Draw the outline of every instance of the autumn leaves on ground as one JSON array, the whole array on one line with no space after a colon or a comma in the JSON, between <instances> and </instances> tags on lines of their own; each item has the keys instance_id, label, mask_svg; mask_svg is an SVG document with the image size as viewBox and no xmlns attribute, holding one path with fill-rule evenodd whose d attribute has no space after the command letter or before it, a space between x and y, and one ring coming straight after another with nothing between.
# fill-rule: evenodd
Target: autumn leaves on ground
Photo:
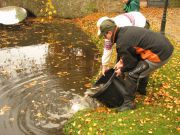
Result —
<instances>
[{"instance_id":1,"label":"autumn leaves on ground","mask_svg":"<svg viewBox=\"0 0 180 135\"><path fill-rule=\"evenodd\" d=\"M175 135L180 133L180 101L179 97L180 81L180 71L179 73L180 65L180 53L178 45L174 40L170 37L171 42L173 42L175 49L173 56L169 62L162 68L152 74L148 86L148 91L147 96L142 96L137 94L136 98L137 108L136 110L119 113L116 113L110 109L106 108L99 108L95 110L87 110L81 111L74 115L65 126L64 131L66 134L89 135L120 135L124 134L133 135L145 135L149 134L162 135ZM97 13L90 15L83 18L75 19L74 22L80 27L88 34L92 37L92 39L97 46L102 50L102 41L97 38L96 35L97 30L96 27L96 22L100 17L104 16L108 16L110 17L116 15L115 13ZM153 19L157 21L157 18L161 19L162 9L142 9L143 14L149 19L152 25L152 29L155 31L159 31L160 27L160 22L158 23L153 22Z\"/></svg>"}]
</instances>

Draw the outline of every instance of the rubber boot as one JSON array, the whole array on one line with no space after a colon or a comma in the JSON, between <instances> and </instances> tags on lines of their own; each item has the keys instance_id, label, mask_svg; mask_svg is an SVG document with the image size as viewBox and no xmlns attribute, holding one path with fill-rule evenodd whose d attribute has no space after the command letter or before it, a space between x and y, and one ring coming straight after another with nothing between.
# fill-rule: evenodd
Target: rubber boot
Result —
<instances>
[{"instance_id":1,"label":"rubber boot","mask_svg":"<svg viewBox=\"0 0 180 135\"><path fill-rule=\"evenodd\" d=\"M140 61L136 67L137 68L135 68L130 72L128 74L125 78L124 81L125 79L125 87L127 91L127 92L128 93L123 95L124 99L124 101L122 105L119 107L115 109L117 110L115 111L120 112L128 110L135 109L135 102L134 104L135 95L137 88L138 81L139 79L139 75L143 72L149 68L149 67L148 63L144 61Z\"/></svg>"},{"instance_id":2,"label":"rubber boot","mask_svg":"<svg viewBox=\"0 0 180 135\"><path fill-rule=\"evenodd\" d=\"M145 61L140 61L136 67L137 68L135 68L131 71L129 73L130 78L132 78L137 81L137 90L140 94L145 95L146 95L146 87L148 83L148 77L140 78L139 77L142 72L146 71L149 67L148 63Z\"/></svg>"},{"instance_id":3,"label":"rubber boot","mask_svg":"<svg viewBox=\"0 0 180 135\"><path fill-rule=\"evenodd\" d=\"M144 95L146 95L146 89L148 82L149 76L142 78L139 79L139 80L137 88L137 92L139 92L139 94Z\"/></svg>"},{"instance_id":4,"label":"rubber boot","mask_svg":"<svg viewBox=\"0 0 180 135\"><path fill-rule=\"evenodd\" d=\"M134 78L135 80L139 79L140 74L145 71L149 68L149 64L145 61L140 61L136 67L131 71L127 74L129 74L130 78Z\"/></svg>"},{"instance_id":5,"label":"rubber boot","mask_svg":"<svg viewBox=\"0 0 180 135\"><path fill-rule=\"evenodd\" d=\"M125 97L124 96L124 101L122 105L119 107L117 107L115 111L117 112L121 112L129 110L132 110L136 108L135 101L134 103L134 98L129 96Z\"/></svg>"},{"instance_id":6,"label":"rubber boot","mask_svg":"<svg viewBox=\"0 0 180 135\"><path fill-rule=\"evenodd\" d=\"M136 81L128 76L128 77L125 78L125 84L126 92L128 92L123 94L124 100L123 104L119 107L115 108L116 113L117 112L120 112L128 110L131 110L136 108L134 100L135 100L135 94L137 87L136 89L137 84L136 86Z\"/></svg>"}]
</instances>

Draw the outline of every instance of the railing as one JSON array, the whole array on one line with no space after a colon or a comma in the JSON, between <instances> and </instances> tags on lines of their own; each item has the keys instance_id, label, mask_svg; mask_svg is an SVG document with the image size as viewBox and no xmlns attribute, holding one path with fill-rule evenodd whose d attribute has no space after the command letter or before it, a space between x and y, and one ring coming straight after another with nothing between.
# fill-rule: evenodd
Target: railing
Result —
<instances>
[{"instance_id":1,"label":"railing","mask_svg":"<svg viewBox=\"0 0 180 135\"><path fill-rule=\"evenodd\" d=\"M166 0L147 0L147 6L150 7L164 7L164 2L165 4ZM169 3L169 7L180 7L180 0L170 0Z\"/></svg>"}]
</instances>

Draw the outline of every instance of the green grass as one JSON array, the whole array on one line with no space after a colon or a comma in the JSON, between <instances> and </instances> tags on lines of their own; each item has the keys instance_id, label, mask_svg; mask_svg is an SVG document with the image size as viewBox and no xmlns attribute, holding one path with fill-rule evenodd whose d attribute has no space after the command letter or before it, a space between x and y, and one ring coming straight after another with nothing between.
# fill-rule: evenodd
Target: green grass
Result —
<instances>
[{"instance_id":1,"label":"green grass","mask_svg":"<svg viewBox=\"0 0 180 135\"><path fill-rule=\"evenodd\" d=\"M177 116L178 118L178 113L169 110L162 107L154 106L143 105L139 104L137 109L136 110L119 113L114 113L113 111L109 111L99 112L90 110L78 112L67 124L64 130L66 134L71 134L76 135L80 134L85 135L97 135L101 134L110 135L126 135L124 134L133 135L143 135L147 134L168 135L178 135L178 130L177 132L176 128L179 124L176 118Z\"/></svg>"},{"instance_id":2,"label":"green grass","mask_svg":"<svg viewBox=\"0 0 180 135\"><path fill-rule=\"evenodd\" d=\"M164 66L155 72L151 75L147 90L148 90L147 96L143 96L137 95L136 99L137 107L135 110L118 113L116 113L112 110L107 108L101 108L93 110L85 110L77 112L66 124L64 128L64 133L68 135L145 135L149 134L158 135L180 135L180 100L179 96L180 90L180 52L179 47L172 39L171 41L174 45L175 49L172 57L168 63Z\"/></svg>"}]
</instances>

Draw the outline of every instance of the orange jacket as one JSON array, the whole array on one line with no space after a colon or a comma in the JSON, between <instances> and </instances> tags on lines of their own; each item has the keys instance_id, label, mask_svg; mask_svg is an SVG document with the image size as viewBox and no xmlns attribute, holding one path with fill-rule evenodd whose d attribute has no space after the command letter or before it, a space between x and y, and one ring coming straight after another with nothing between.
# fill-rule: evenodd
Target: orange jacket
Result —
<instances>
[{"instance_id":1,"label":"orange jacket","mask_svg":"<svg viewBox=\"0 0 180 135\"><path fill-rule=\"evenodd\" d=\"M173 47L169 40L163 35L159 33L146 29L132 26L126 26L128 27L118 28L118 29L115 36L115 41L118 55L118 59L122 58L124 65L123 69L122 67L122 72L124 72L130 70L136 66L139 60L146 60L146 59L152 62L157 63L163 61L167 59L171 56L173 51Z\"/></svg>"}]
</instances>

